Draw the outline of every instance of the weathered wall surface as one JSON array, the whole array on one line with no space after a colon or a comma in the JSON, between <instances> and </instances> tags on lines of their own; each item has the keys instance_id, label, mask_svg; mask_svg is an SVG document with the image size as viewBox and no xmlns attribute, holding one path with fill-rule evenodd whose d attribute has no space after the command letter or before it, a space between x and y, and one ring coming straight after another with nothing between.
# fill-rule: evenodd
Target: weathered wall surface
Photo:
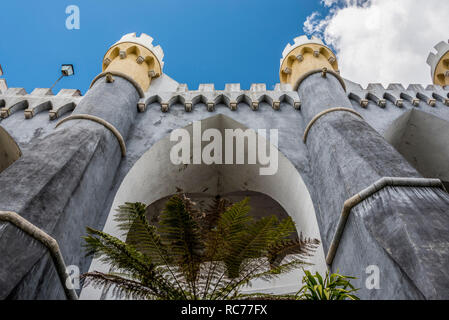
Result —
<instances>
[{"instance_id":1,"label":"weathered wall surface","mask_svg":"<svg viewBox=\"0 0 449 320\"><path fill-rule=\"evenodd\" d=\"M102 125L88 120L73 120L63 124L47 136L34 139L32 143L24 146L24 156L0 174L0 210L16 212L33 224L42 229L57 240L66 263L77 265L85 270L87 261L81 247L82 243L80 237L85 234L86 225L94 224L97 216L102 210L118 166L122 157L116 137ZM40 297L40 290L45 290L45 283L41 286L33 286L33 279L43 276L38 272L31 275L32 267L37 265L46 252L45 248L29 246L26 242L34 242L30 237L18 237L16 228L8 224L2 233L1 249L2 255L10 258L0 260L0 297L5 298L16 288L17 293L29 291ZM111 85L99 80L83 99L77 109L77 113L99 115L112 124L126 137L134 116L137 112L135 106L138 100L138 95L134 87L125 80L119 78ZM28 279L27 284L22 280Z\"/></svg>"}]
</instances>

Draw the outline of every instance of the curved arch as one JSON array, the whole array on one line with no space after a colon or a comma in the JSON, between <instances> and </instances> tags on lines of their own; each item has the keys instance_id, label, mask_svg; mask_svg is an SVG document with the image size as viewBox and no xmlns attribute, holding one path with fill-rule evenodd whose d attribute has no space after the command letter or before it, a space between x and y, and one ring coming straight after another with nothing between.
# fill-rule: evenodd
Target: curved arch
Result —
<instances>
[{"instance_id":1,"label":"curved arch","mask_svg":"<svg viewBox=\"0 0 449 320\"><path fill-rule=\"evenodd\" d=\"M294 100L291 96L287 94L284 94L280 96L279 99L280 102L285 102L292 106L294 106Z\"/></svg>"},{"instance_id":2,"label":"curved arch","mask_svg":"<svg viewBox=\"0 0 449 320\"><path fill-rule=\"evenodd\" d=\"M273 98L266 94L263 94L259 96L258 101L260 103L264 102L265 103L270 104L268 105L273 106Z\"/></svg>"},{"instance_id":3,"label":"curved arch","mask_svg":"<svg viewBox=\"0 0 449 320\"><path fill-rule=\"evenodd\" d=\"M309 54L313 55L314 51L311 47L307 46L304 46L301 51L301 54L304 55Z\"/></svg>"},{"instance_id":4,"label":"curved arch","mask_svg":"<svg viewBox=\"0 0 449 320\"><path fill-rule=\"evenodd\" d=\"M214 100L215 105L223 104L227 106L228 107L230 107L230 98L224 94L219 94Z\"/></svg>"},{"instance_id":5,"label":"curved arch","mask_svg":"<svg viewBox=\"0 0 449 320\"><path fill-rule=\"evenodd\" d=\"M115 47L111 52L109 55L109 58L112 60L116 58L117 57L118 57L120 49L119 47Z\"/></svg>"},{"instance_id":6,"label":"curved arch","mask_svg":"<svg viewBox=\"0 0 449 320\"><path fill-rule=\"evenodd\" d=\"M193 106L196 106L198 104L207 104L208 102L208 100L206 96L202 94L200 94L198 95L194 97L193 96L192 102Z\"/></svg>"},{"instance_id":7,"label":"curved arch","mask_svg":"<svg viewBox=\"0 0 449 320\"><path fill-rule=\"evenodd\" d=\"M180 104L184 106L185 104L185 99L182 95L178 94L170 98L168 104L169 108L176 104Z\"/></svg>"},{"instance_id":8,"label":"curved arch","mask_svg":"<svg viewBox=\"0 0 449 320\"><path fill-rule=\"evenodd\" d=\"M236 99L237 104L238 103L242 103L242 102L246 104L251 107L253 101L252 100L250 96L246 94L242 93L244 94L239 95Z\"/></svg>"},{"instance_id":9,"label":"curved arch","mask_svg":"<svg viewBox=\"0 0 449 320\"><path fill-rule=\"evenodd\" d=\"M414 109L405 113L393 122L385 132L384 136L387 141L420 173L427 178L437 178L442 180L448 190L449 184L449 122L433 115L419 110Z\"/></svg>"},{"instance_id":10,"label":"curved arch","mask_svg":"<svg viewBox=\"0 0 449 320\"><path fill-rule=\"evenodd\" d=\"M140 50L137 45L133 45L129 47L126 50L126 54L128 55L132 55L139 56L140 54Z\"/></svg>"},{"instance_id":11,"label":"curved arch","mask_svg":"<svg viewBox=\"0 0 449 320\"><path fill-rule=\"evenodd\" d=\"M312 200L306 185L300 174L291 162L282 154L278 151L278 171L273 175L261 176L259 170L262 166L258 164L229 165L223 164L189 164L173 165L170 159L170 149L179 142L170 142L170 136L166 136L156 143L137 160L122 182L116 194L105 226L104 231L125 240L125 236L117 229L117 225L114 219L115 209L124 202L141 202L149 205L175 193L178 187L190 194L217 194L224 195L236 192L254 192L265 195L276 201L295 222L298 230L305 236L321 239ZM216 129L224 135L224 129L248 129L244 125L222 114L219 114L200 121L203 133L206 129ZM299 268L291 274L289 279L281 279L277 282L270 284L274 287L285 288L289 287L293 291L299 289L301 272ZM316 265L312 268L324 273L326 269L323 250L321 245L311 260ZM102 291L98 292L88 286L82 293L81 298L96 299L100 297ZM90 270L108 271L108 266L103 265L100 261L94 258ZM192 138L193 126L184 127ZM223 160L225 155L225 149L223 143ZM203 142L203 147L210 142ZM246 151L244 159L248 159Z\"/></svg>"},{"instance_id":12,"label":"curved arch","mask_svg":"<svg viewBox=\"0 0 449 320\"><path fill-rule=\"evenodd\" d=\"M147 106L148 105L149 105L156 102L159 103L163 102L162 101L162 99L159 95L155 94L157 95L151 95L150 98L149 96L145 102Z\"/></svg>"},{"instance_id":13,"label":"curved arch","mask_svg":"<svg viewBox=\"0 0 449 320\"><path fill-rule=\"evenodd\" d=\"M19 146L15 141L4 128L0 126L0 173L21 157L22 153Z\"/></svg>"}]
</instances>

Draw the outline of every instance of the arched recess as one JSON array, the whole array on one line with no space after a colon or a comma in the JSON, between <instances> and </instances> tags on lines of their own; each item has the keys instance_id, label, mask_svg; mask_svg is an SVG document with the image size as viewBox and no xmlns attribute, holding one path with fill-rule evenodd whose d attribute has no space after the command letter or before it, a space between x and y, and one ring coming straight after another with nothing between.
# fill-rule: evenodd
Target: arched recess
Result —
<instances>
[{"instance_id":1,"label":"arched recess","mask_svg":"<svg viewBox=\"0 0 449 320\"><path fill-rule=\"evenodd\" d=\"M21 157L22 153L18 145L14 140L4 128L0 126L0 173Z\"/></svg>"},{"instance_id":2,"label":"arched recess","mask_svg":"<svg viewBox=\"0 0 449 320\"><path fill-rule=\"evenodd\" d=\"M385 139L396 148L413 167L426 178L437 178L442 180L447 190L449 190L449 122L425 112L413 109L403 115L392 123L385 133Z\"/></svg>"},{"instance_id":3,"label":"arched recess","mask_svg":"<svg viewBox=\"0 0 449 320\"><path fill-rule=\"evenodd\" d=\"M186 192L196 196L211 197L218 194L228 197L233 197L237 200L244 196L257 197L273 208L280 207L284 210L278 213L281 218L285 214L290 215L296 224L298 232L302 232L304 236L321 240L313 204L307 188L300 174L289 160L278 151L278 171L273 175L260 175L259 170L262 166L258 164L211 165L203 164L173 165L170 160L170 150L177 142L170 141L170 136L166 136L151 147L134 165L124 179L114 198L111 211L103 230L125 241L125 237L118 230L114 217L116 208L125 202L143 202L156 209L160 208L165 199L176 192L176 188L180 188ZM264 282L254 283L252 289L261 291L283 293L297 291L301 285L301 269L269 284ZM220 114L201 121L201 130L216 129L225 137L225 129L239 129L246 130L247 128L238 122L224 115ZM322 246L320 246L310 261L314 265L309 268L324 273L327 268L325 262ZM103 296L100 290L89 287L85 287L81 293L81 299L89 299L112 298ZM107 272L110 268L94 258L90 267L89 271L100 271ZM193 127L190 125L185 128L192 138ZM223 160L225 157L225 148L223 142ZM202 148L209 143L203 141ZM245 163L247 163L247 152L245 152Z\"/></svg>"}]
</instances>

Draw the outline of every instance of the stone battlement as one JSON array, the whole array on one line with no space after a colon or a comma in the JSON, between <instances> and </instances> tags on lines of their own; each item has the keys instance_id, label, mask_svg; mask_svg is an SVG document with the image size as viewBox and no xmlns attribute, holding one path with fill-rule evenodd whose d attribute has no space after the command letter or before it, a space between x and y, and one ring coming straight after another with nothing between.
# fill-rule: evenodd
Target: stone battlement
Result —
<instances>
[{"instance_id":1,"label":"stone battlement","mask_svg":"<svg viewBox=\"0 0 449 320\"><path fill-rule=\"evenodd\" d=\"M251 84L249 90L242 90L239 83L226 84L224 90L215 90L214 84L200 84L197 90L189 90L186 84L179 84L175 90L160 91L152 90L145 91L145 97L140 99L137 106L139 111L144 112L151 104L159 104L162 112L168 112L173 105L183 105L186 112L191 112L196 105L205 105L208 112L212 112L216 106L223 105L234 111L242 104L249 106L251 110L257 111L261 103L267 103L275 110L279 110L282 103L299 110L301 106L301 100L297 92L293 91L290 84L276 84L273 90L267 90L266 84L261 83ZM0 117L5 119L14 113L24 111L24 119L30 119L39 113L48 111L50 120L54 120L65 114L73 111L82 98L81 92L76 89L63 89L55 95L49 88L36 88L29 94L22 88L7 88L6 91L0 91ZM400 108L407 102L415 106L421 104L434 107L437 102L449 106L449 87L443 87L436 85L429 85L425 87L419 84L411 84L406 88L401 84L390 84L385 88L382 84L373 83L364 88L358 84L346 82L348 98L365 108L371 103L380 107L384 108L388 101Z\"/></svg>"}]
</instances>

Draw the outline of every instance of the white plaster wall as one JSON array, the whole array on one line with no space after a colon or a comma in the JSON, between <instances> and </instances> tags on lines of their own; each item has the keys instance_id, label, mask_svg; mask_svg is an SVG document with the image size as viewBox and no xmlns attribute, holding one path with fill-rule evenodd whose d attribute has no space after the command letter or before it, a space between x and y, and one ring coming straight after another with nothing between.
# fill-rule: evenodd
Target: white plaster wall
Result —
<instances>
[{"instance_id":1,"label":"white plaster wall","mask_svg":"<svg viewBox=\"0 0 449 320\"><path fill-rule=\"evenodd\" d=\"M449 126L447 121L425 112L417 110L412 110L396 120L386 132L385 137L423 176L430 178L438 178L444 181L449 181Z\"/></svg>"}]
</instances>

